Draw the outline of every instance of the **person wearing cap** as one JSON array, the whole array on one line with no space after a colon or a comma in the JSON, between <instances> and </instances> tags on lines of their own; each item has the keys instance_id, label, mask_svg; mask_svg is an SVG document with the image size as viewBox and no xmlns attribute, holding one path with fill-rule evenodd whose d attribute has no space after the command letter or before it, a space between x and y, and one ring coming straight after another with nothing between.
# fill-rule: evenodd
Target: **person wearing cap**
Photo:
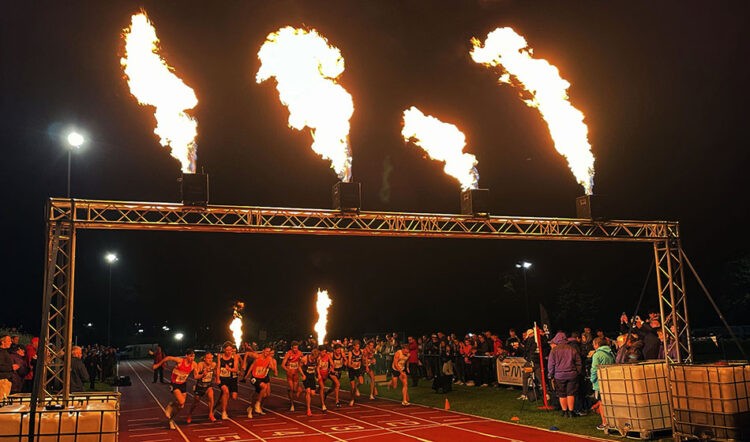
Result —
<instances>
[{"instance_id":1,"label":"person wearing cap","mask_svg":"<svg viewBox=\"0 0 750 442\"><path fill-rule=\"evenodd\" d=\"M574 417L573 411L575 404L575 397L578 391L579 385L578 380L582 370L582 363L580 352L569 344L567 336L564 332L558 332L550 342L552 349L550 352L548 360L548 374L549 378L552 382L558 397L562 411L563 417Z\"/></svg>"},{"instance_id":2,"label":"person wearing cap","mask_svg":"<svg viewBox=\"0 0 750 442\"><path fill-rule=\"evenodd\" d=\"M158 363L153 365L151 369L155 370L167 362L175 362L177 366L172 370L170 388L174 397L174 401L170 402L165 409L164 412L169 422L170 429L176 429L174 418L184 406L187 396L187 381L190 375L197 371L197 365L195 361L195 354L192 349L188 349L183 357L179 357L167 356Z\"/></svg>"}]
</instances>

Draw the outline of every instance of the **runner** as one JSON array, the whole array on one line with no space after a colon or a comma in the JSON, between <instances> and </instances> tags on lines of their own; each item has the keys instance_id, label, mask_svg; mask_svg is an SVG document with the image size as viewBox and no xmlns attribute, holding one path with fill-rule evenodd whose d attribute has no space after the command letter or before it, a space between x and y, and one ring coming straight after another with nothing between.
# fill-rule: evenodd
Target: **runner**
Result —
<instances>
[{"instance_id":1,"label":"runner","mask_svg":"<svg viewBox=\"0 0 750 442\"><path fill-rule=\"evenodd\" d=\"M294 406L294 396L299 397L303 388L299 385L301 371L300 362L303 355L299 348L299 343L296 341L292 341L291 348L284 356L282 360L282 367L285 371L288 385L288 395L290 402L290 411L295 411Z\"/></svg>"},{"instance_id":2,"label":"runner","mask_svg":"<svg viewBox=\"0 0 750 442\"><path fill-rule=\"evenodd\" d=\"M236 400L238 396L238 372L240 368L239 356L236 352L234 346L231 342L228 341L223 344L223 352L218 359L217 371L216 375L221 391L220 401L222 410L222 419L225 420L229 419L227 412L228 401L231 394L232 399Z\"/></svg>"},{"instance_id":3,"label":"runner","mask_svg":"<svg viewBox=\"0 0 750 442\"><path fill-rule=\"evenodd\" d=\"M408 369L406 364L409 356L408 343L402 343L401 348L395 352L391 368L392 382L391 380L390 388L395 389L397 385L397 381L400 380L402 385L402 406L410 406L408 392L408 381L407 377Z\"/></svg>"},{"instance_id":4,"label":"runner","mask_svg":"<svg viewBox=\"0 0 750 442\"><path fill-rule=\"evenodd\" d=\"M334 350L332 355L330 355L331 363L330 370L328 374L333 384L333 388L335 400L335 405L337 408L341 407L339 398L340 390L340 381L343 370L346 363L346 357L343 351L342 344L336 343L334 346ZM331 391L329 388L325 393L325 398Z\"/></svg>"},{"instance_id":5,"label":"runner","mask_svg":"<svg viewBox=\"0 0 750 442\"><path fill-rule=\"evenodd\" d=\"M250 382L255 388L255 395L251 395L250 405L247 410L248 414L248 418L252 418L253 411L260 415L266 414L262 410L262 403L265 398L269 396L271 387L270 382L269 370L273 370L275 375L278 376L277 362L273 356L272 348L266 344L261 354L256 357L249 370L251 374Z\"/></svg>"},{"instance_id":6,"label":"runner","mask_svg":"<svg viewBox=\"0 0 750 442\"><path fill-rule=\"evenodd\" d=\"M327 411L324 401L323 385L319 369L319 361L320 353L317 348L313 348L310 354L302 358L302 378L306 393L306 397L307 417L312 415L310 406L312 393L319 389L320 394L322 410Z\"/></svg>"},{"instance_id":7,"label":"runner","mask_svg":"<svg viewBox=\"0 0 750 442\"><path fill-rule=\"evenodd\" d=\"M330 377L330 373L332 366L332 358L326 345L319 345L318 348L319 352L318 365L318 369L320 376L320 383L321 397L323 404L324 411L326 411L325 406L325 400L327 395L332 389L326 389L325 382L326 380L331 379L332 386L335 386L335 381Z\"/></svg>"},{"instance_id":8,"label":"runner","mask_svg":"<svg viewBox=\"0 0 750 442\"><path fill-rule=\"evenodd\" d=\"M375 344L374 340L369 340L363 350L365 363L365 370L369 378L370 384L370 399L373 400L378 393L375 381L375 375L373 367L375 366L376 362L375 355L376 353L375 348Z\"/></svg>"},{"instance_id":9,"label":"runner","mask_svg":"<svg viewBox=\"0 0 750 442\"><path fill-rule=\"evenodd\" d=\"M348 374L351 386L351 397L349 405L353 406L355 402L355 397L361 396L357 384L364 384L363 373L363 369L362 365L364 357L364 353L361 349L361 342L358 340L354 340L352 349L348 354Z\"/></svg>"},{"instance_id":10,"label":"runner","mask_svg":"<svg viewBox=\"0 0 750 442\"><path fill-rule=\"evenodd\" d=\"M255 359L259 353L257 350L257 343L253 342L252 344L245 342L242 345L242 351L241 355L242 359L242 368L239 372L239 382L246 383L247 378L251 377L250 367Z\"/></svg>"},{"instance_id":11,"label":"runner","mask_svg":"<svg viewBox=\"0 0 750 442\"><path fill-rule=\"evenodd\" d=\"M206 395L208 402L209 419L212 423L216 420L213 413L214 399L213 380L214 382L217 363L213 359L213 353L206 353L202 361L198 363L194 372L194 376L196 379L196 384L194 390L194 399L188 413L186 421L189 424L192 420L191 416L200 401L202 396Z\"/></svg>"},{"instance_id":12,"label":"runner","mask_svg":"<svg viewBox=\"0 0 750 442\"><path fill-rule=\"evenodd\" d=\"M170 388L174 396L175 400L167 405L164 411L169 423L170 429L176 429L174 418L184 406L187 395L187 380L191 373L195 371L197 365L194 360L194 350L190 349L185 352L185 357L177 357L169 356L162 359L159 363L153 364L153 370L157 369L166 362L171 361L177 364L172 371Z\"/></svg>"}]
</instances>

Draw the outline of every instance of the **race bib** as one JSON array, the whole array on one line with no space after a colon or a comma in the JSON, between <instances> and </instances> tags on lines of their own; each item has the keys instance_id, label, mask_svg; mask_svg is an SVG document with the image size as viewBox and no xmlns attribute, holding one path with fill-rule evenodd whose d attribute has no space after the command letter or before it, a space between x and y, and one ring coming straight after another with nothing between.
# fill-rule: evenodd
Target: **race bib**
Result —
<instances>
[{"instance_id":1,"label":"race bib","mask_svg":"<svg viewBox=\"0 0 750 442\"><path fill-rule=\"evenodd\" d=\"M230 377L231 373L229 371L226 367L222 367L220 370L220 377Z\"/></svg>"},{"instance_id":2,"label":"race bib","mask_svg":"<svg viewBox=\"0 0 750 442\"><path fill-rule=\"evenodd\" d=\"M288 362L288 366L289 370L297 370L299 366L297 362Z\"/></svg>"},{"instance_id":3,"label":"race bib","mask_svg":"<svg viewBox=\"0 0 750 442\"><path fill-rule=\"evenodd\" d=\"M175 380L174 382L179 384L184 383L185 383L189 375L189 373L184 373L177 371L175 371Z\"/></svg>"}]
</instances>

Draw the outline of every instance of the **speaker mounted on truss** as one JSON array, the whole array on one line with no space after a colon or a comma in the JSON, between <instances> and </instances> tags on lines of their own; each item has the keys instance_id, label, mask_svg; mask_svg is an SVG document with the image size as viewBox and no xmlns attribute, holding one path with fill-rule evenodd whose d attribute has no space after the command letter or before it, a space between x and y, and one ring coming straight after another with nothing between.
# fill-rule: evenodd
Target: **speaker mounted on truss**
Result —
<instances>
[{"instance_id":1,"label":"speaker mounted on truss","mask_svg":"<svg viewBox=\"0 0 750 442\"><path fill-rule=\"evenodd\" d=\"M208 205L209 195L209 182L207 174L197 173L183 173L182 177L178 180L181 184L181 190L182 204L185 206L192 206L205 207Z\"/></svg>"},{"instance_id":2,"label":"speaker mounted on truss","mask_svg":"<svg viewBox=\"0 0 750 442\"><path fill-rule=\"evenodd\" d=\"M347 212L359 212L361 208L361 183L357 182L343 182L339 181L333 186L332 193L333 205L334 209Z\"/></svg>"},{"instance_id":3,"label":"speaker mounted on truss","mask_svg":"<svg viewBox=\"0 0 750 442\"><path fill-rule=\"evenodd\" d=\"M607 213L604 199L599 195L585 195L576 198L576 216L580 219L605 219Z\"/></svg>"},{"instance_id":4,"label":"speaker mounted on truss","mask_svg":"<svg viewBox=\"0 0 750 442\"><path fill-rule=\"evenodd\" d=\"M489 216L489 189L469 189L461 192L461 214L465 215L484 216Z\"/></svg>"}]
</instances>

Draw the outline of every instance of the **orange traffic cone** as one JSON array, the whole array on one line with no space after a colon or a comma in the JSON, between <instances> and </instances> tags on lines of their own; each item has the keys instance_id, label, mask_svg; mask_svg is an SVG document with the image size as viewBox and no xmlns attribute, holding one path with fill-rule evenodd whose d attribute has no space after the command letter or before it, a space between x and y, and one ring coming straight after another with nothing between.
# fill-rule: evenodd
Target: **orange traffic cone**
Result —
<instances>
[{"instance_id":1,"label":"orange traffic cone","mask_svg":"<svg viewBox=\"0 0 750 442\"><path fill-rule=\"evenodd\" d=\"M446 396L445 401L444 409L446 410L450 410L450 404L448 399Z\"/></svg>"}]
</instances>

